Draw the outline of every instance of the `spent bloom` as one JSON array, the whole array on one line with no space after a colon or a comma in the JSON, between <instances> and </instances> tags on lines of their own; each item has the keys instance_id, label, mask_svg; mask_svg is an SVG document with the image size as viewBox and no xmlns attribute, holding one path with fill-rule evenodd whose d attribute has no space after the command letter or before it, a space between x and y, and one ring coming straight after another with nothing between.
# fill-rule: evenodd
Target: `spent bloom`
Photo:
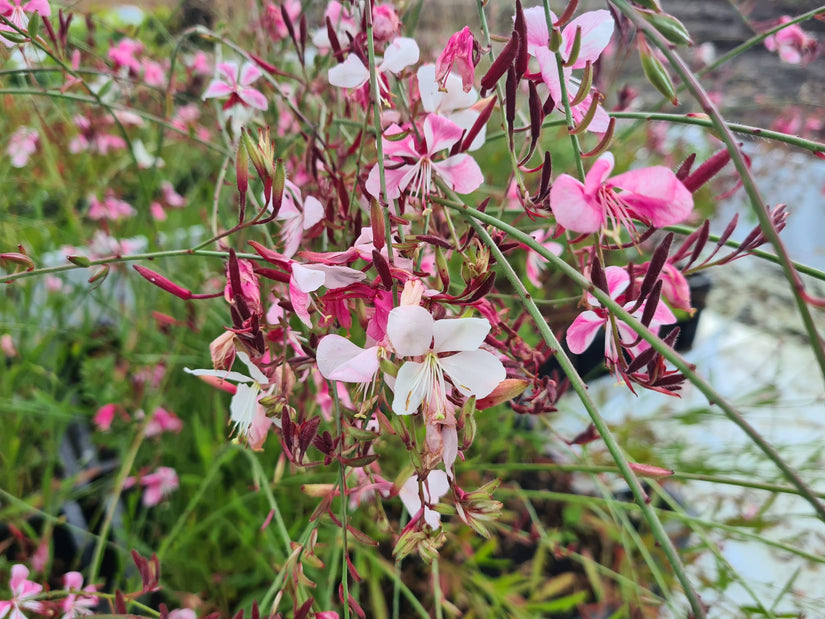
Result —
<instances>
[{"instance_id":1,"label":"spent bloom","mask_svg":"<svg viewBox=\"0 0 825 619\"><path fill-rule=\"evenodd\" d=\"M609 222L615 231L623 227L631 231L635 230L633 218L653 227L660 227L680 223L690 215L693 207L693 198L690 192L671 170L662 166L655 166L631 171L609 178L614 165L614 159L612 153L606 153L595 162L586 176L584 184L566 173L557 178L550 191L550 204L557 222L566 229L585 234L596 232Z\"/></svg>"},{"instance_id":2,"label":"spent bloom","mask_svg":"<svg viewBox=\"0 0 825 619\"><path fill-rule=\"evenodd\" d=\"M475 74L474 52L475 42L470 28L466 26L451 36L445 48L439 56L436 62L436 79L441 87L445 87L447 76L454 73L461 78L464 92L469 92L473 85Z\"/></svg>"},{"instance_id":3,"label":"spent bloom","mask_svg":"<svg viewBox=\"0 0 825 619\"><path fill-rule=\"evenodd\" d=\"M609 325L610 317L608 312L592 294L588 293L586 297L588 305L593 308L580 313L567 330L566 341L571 352L581 354L590 346L600 329ZM609 266L604 270L610 297L619 303L637 319L642 318L647 300L634 310L635 300L625 301L623 294L631 281L626 270L617 266ZM676 318L664 302L660 300L649 327L655 334L661 325L676 323ZM617 319L615 323L619 338L622 344L630 346L638 340L638 333L625 323ZM613 362L618 361L619 355L613 338L608 332L605 337L605 357ZM649 347L648 342L642 341L630 349L633 354L638 354Z\"/></svg>"},{"instance_id":4,"label":"spent bloom","mask_svg":"<svg viewBox=\"0 0 825 619\"><path fill-rule=\"evenodd\" d=\"M223 107L227 109L239 103L246 106L263 111L267 110L268 104L266 97L258 90L250 86L263 74L256 66L249 62L244 62L240 68L236 62L229 61L217 64L216 71L221 76L212 80L203 96L203 99L229 97Z\"/></svg>"},{"instance_id":5,"label":"spent bloom","mask_svg":"<svg viewBox=\"0 0 825 619\"><path fill-rule=\"evenodd\" d=\"M24 610L40 613L44 610L42 603L31 599L41 593L43 586L28 579L29 569L21 564L17 564L12 567L9 585L11 592L11 599L0 601L0 619L27 619L23 611Z\"/></svg>"},{"instance_id":6,"label":"spent bloom","mask_svg":"<svg viewBox=\"0 0 825 619\"><path fill-rule=\"evenodd\" d=\"M445 374L463 395L480 398L490 394L506 376L503 364L496 356L480 347L492 327L485 318L461 318L436 320L423 306L398 306L388 314L387 335L397 355L416 358L421 361L406 360L398 371L392 408L396 414L405 415L415 413L422 402L435 420L445 419L447 391Z\"/></svg>"},{"instance_id":7,"label":"spent bloom","mask_svg":"<svg viewBox=\"0 0 825 619\"><path fill-rule=\"evenodd\" d=\"M433 171L460 195L474 192L484 180L481 169L473 158L465 153L456 154L440 160L433 159L441 151L451 148L463 135L463 129L453 122L436 114L429 114L423 122L422 142L417 142L413 134L396 141L383 138L383 150L386 158L384 168L388 199L396 199L410 185L412 194L425 198L431 193ZM365 187L372 196L378 197L380 193L380 171L377 163L371 170ZM398 125L393 124L386 130L386 135L392 136L404 132Z\"/></svg>"}]
</instances>

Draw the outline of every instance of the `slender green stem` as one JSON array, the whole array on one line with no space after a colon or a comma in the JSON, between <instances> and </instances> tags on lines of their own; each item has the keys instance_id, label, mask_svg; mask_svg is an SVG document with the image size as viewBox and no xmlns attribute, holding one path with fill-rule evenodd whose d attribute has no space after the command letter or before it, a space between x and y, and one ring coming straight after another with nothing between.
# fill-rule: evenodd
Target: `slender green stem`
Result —
<instances>
[{"instance_id":1,"label":"slender green stem","mask_svg":"<svg viewBox=\"0 0 825 619\"><path fill-rule=\"evenodd\" d=\"M752 209L759 220L763 233L772 245L789 285L823 377L825 380L825 346L816 329L810 309L803 296L804 287L795 270L785 247L771 221L769 210L761 196L752 174L734 137L720 113L696 77L679 55L673 51L672 47L662 35L639 15L637 11L625 0L616 0L615 5L662 53L667 59L670 65L683 81L691 95L697 100L713 122L713 126L727 147L750 201ZM825 519L825 509L821 514Z\"/></svg>"},{"instance_id":2,"label":"slender green stem","mask_svg":"<svg viewBox=\"0 0 825 619\"><path fill-rule=\"evenodd\" d=\"M339 478L338 482L340 501L340 515L342 538L342 567L341 580L343 600L344 619L349 619L350 614L349 599L349 589L348 580L349 576L348 561L348 509L346 478L346 467L343 461L344 440L343 423L343 410L340 405L336 381L330 381L329 391L333 397L337 433L340 438L338 449L338 458Z\"/></svg>"},{"instance_id":3,"label":"slender green stem","mask_svg":"<svg viewBox=\"0 0 825 619\"><path fill-rule=\"evenodd\" d=\"M96 583L103 557L103 551L125 482L131 470L140 447L145 437L144 431L150 417L146 417L136 428L134 437L126 453L116 479L111 493L108 497L108 502L104 518L94 550L89 569L88 583Z\"/></svg>"},{"instance_id":4,"label":"slender green stem","mask_svg":"<svg viewBox=\"0 0 825 619\"><path fill-rule=\"evenodd\" d=\"M256 455L251 449L241 448L242 452L248 459L257 479L257 485L262 488L272 511L277 528L284 546L285 556L289 556L291 549L291 538L288 531L281 511L272 491L270 484Z\"/></svg>"},{"instance_id":5,"label":"slender green stem","mask_svg":"<svg viewBox=\"0 0 825 619\"><path fill-rule=\"evenodd\" d=\"M699 618L705 617L704 609L676 549L653 508L648 504L646 495L630 466L621 448L588 393L586 385L578 374L536 305L516 273L484 227L477 222L474 215L468 221L480 238L488 247L532 318L542 337L551 349L556 351L556 358L589 415L610 454L627 483L653 534L665 553L677 578L681 584L695 616Z\"/></svg>"},{"instance_id":6,"label":"slender green stem","mask_svg":"<svg viewBox=\"0 0 825 619\"><path fill-rule=\"evenodd\" d=\"M431 576L433 580L433 593L435 605L435 611L436 619L443 619L443 614L442 597L443 595L440 582L439 563L439 559L437 558L433 560L431 567Z\"/></svg>"},{"instance_id":7,"label":"slender green stem","mask_svg":"<svg viewBox=\"0 0 825 619\"><path fill-rule=\"evenodd\" d=\"M669 361L702 393L706 396L709 402L718 406L730 420L742 429L751 440L777 467L814 509L821 519L825 520L825 508L811 488L800 478L798 474L762 436L745 419L742 414L738 411L704 379L695 372L694 367L642 324L606 293L596 287L573 267L536 242L533 238L510 225L492 216L457 202L451 205L444 201L449 207L464 213L467 217L479 220L507 233L545 258L550 264L592 295L606 308L618 318L629 326L644 340Z\"/></svg>"}]
</instances>

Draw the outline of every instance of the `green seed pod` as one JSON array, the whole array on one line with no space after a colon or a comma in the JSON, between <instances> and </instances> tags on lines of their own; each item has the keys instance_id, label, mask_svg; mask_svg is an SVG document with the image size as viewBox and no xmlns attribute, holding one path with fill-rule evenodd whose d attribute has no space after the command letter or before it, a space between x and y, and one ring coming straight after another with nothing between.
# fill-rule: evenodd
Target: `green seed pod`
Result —
<instances>
[{"instance_id":1,"label":"green seed pod","mask_svg":"<svg viewBox=\"0 0 825 619\"><path fill-rule=\"evenodd\" d=\"M666 13L642 12L643 17L660 33L669 41L677 45L692 45L693 42L686 27L676 18Z\"/></svg>"},{"instance_id":2,"label":"green seed pod","mask_svg":"<svg viewBox=\"0 0 825 619\"><path fill-rule=\"evenodd\" d=\"M678 104L675 88L666 69L662 63L654 54L642 36L639 34L639 50L641 62L644 73L648 80L658 91L675 105Z\"/></svg>"}]
</instances>

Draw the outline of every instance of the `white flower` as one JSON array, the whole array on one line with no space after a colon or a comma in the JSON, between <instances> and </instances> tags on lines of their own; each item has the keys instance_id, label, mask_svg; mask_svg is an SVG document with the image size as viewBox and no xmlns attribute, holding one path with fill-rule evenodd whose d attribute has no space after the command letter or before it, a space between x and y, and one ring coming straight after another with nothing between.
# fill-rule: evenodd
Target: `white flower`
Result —
<instances>
[{"instance_id":1,"label":"white flower","mask_svg":"<svg viewBox=\"0 0 825 619\"><path fill-rule=\"evenodd\" d=\"M387 326L387 335L397 354L406 357L423 357L422 361L405 361L397 374L392 409L397 414L405 415L414 413L423 402L428 410L434 413L434 420L445 419L446 390L445 373L462 394L479 398L489 395L507 375L500 360L488 351L479 349L490 329L490 322L482 318L466 318L435 320L427 310L420 306L399 306L390 311ZM453 352L458 354L443 356Z\"/></svg>"},{"instance_id":2,"label":"white flower","mask_svg":"<svg viewBox=\"0 0 825 619\"><path fill-rule=\"evenodd\" d=\"M230 402L230 417L239 435L243 437L247 436L256 418L259 394L269 387L269 380L258 367L253 364L247 354L242 351L238 351L237 356L248 369L250 376L231 371L198 369L194 370L184 368L185 372L198 376L209 376L237 382L236 391Z\"/></svg>"},{"instance_id":3,"label":"white flower","mask_svg":"<svg viewBox=\"0 0 825 619\"><path fill-rule=\"evenodd\" d=\"M449 482L447 474L440 470L431 470L423 484L423 493L427 504L434 504L449 491ZM422 506L419 494L419 484L417 475L413 475L403 485L399 491L398 495L407 510L413 517L418 513ZM440 526L440 513L425 505L423 515L424 520L431 528L436 529Z\"/></svg>"}]
</instances>

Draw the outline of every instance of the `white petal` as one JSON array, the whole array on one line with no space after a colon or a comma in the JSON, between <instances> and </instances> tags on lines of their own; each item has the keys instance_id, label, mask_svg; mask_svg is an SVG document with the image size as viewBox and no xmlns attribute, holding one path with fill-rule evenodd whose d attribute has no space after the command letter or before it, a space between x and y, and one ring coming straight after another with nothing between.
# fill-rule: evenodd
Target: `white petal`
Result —
<instances>
[{"instance_id":1,"label":"white petal","mask_svg":"<svg viewBox=\"0 0 825 619\"><path fill-rule=\"evenodd\" d=\"M328 74L328 78L331 85L344 88L358 88L367 82L370 74L368 69L358 57L354 54L350 54L345 61L329 69Z\"/></svg>"},{"instance_id":2,"label":"white petal","mask_svg":"<svg viewBox=\"0 0 825 619\"><path fill-rule=\"evenodd\" d=\"M414 39L405 37L397 37L387 47L385 52L383 61L378 69L381 71L389 71L395 74L400 73L404 68L417 62L419 58L420 52L417 43Z\"/></svg>"},{"instance_id":3,"label":"white petal","mask_svg":"<svg viewBox=\"0 0 825 619\"><path fill-rule=\"evenodd\" d=\"M401 366L396 377L394 398L392 405L393 412L399 415L407 415L415 413L421 404L426 394L432 386L432 381L429 376L428 367L426 363L407 361Z\"/></svg>"},{"instance_id":4,"label":"white petal","mask_svg":"<svg viewBox=\"0 0 825 619\"><path fill-rule=\"evenodd\" d=\"M305 201L304 205L303 224L304 230L307 230L322 220L325 214L323 205L318 199L312 196L308 196Z\"/></svg>"},{"instance_id":5,"label":"white petal","mask_svg":"<svg viewBox=\"0 0 825 619\"><path fill-rule=\"evenodd\" d=\"M333 265L312 265L310 268L324 273L325 277L323 285L329 289L342 288L365 279L366 275L361 271L348 267Z\"/></svg>"},{"instance_id":6,"label":"white petal","mask_svg":"<svg viewBox=\"0 0 825 619\"><path fill-rule=\"evenodd\" d=\"M371 381L378 369L378 347L372 347L365 350L354 344L345 338L334 334L330 334L321 339L318 345L316 358L319 370L324 377L330 380L337 380L345 382L351 382L366 383Z\"/></svg>"},{"instance_id":7,"label":"white petal","mask_svg":"<svg viewBox=\"0 0 825 619\"><path fill-rule=\"evenodd\" d=\"M439 359L440 364L444 371L451 379L454 385L465 395L469 396L474 395L479 399L488 395L506 378L506 372L501 361L490 352L483 350L474 350Z\"/></svg>"},{"instance_id":8,"label":"white petal","mask_svg":"<svg viewBox=\"0 0 825 619\"><path fill-rule=\"evenodd\" d=\"M270 382L264 373L254 364L251 361L247 353L238 350L237 357L245 364L249 371L249 375L254 379L254 381L261 385L266 385Z\"/></svg>"},{"instance_id":9,"label":"white petal","mask_svg":"<svg viewBox=\"0 0 825 619\"><path fill-rule=\"evenodd\" d=\"M435 321L433 328L434 341L433 350L437 352L472 351L478 349L485 339L491 328L489 321L483 318L473 318L446 319Z\"/></svg>"},{"instance_id":10,"label":"white petal","mask_svg":"<svg viewBox=\"0 0 825 619\"><path fill-rule=\"evenodd\" d=\"M192 370L188 368L184 368L184 372L197 376L212 376L227 380L243 383L256 382L251 378L237 372L219 370L212 370L200 369Z\"/></svg>"},{"instance_id":11,"label":"white petal","mask_svg":"<svg viewBox=\"0 0 825 619\"><path fill-rule=\"evenodd\" d=\"M312 292L323 286L326 278L324 272L295 263L292 266L292 278L296 283L300 291L306 293Z\"/></svg>"},{"instance_id":12,"label":"white petal","mask_svg":"<svg viewBox=\"0 0 825 619\"><path fill-rule=\"evenodd\" d=\"M422 355L429 351L433 332L433 317L425 308L418 306L401 306L392 309L389 314L387 325L387 334L398 356L415 356Z\"/></svg>"},{"instance_id":13,"label":"white petal","mask_svg":"<svg viewBox=\"0 0 825 619\"><path fill-rule=\"evenodd\" d=\"M241 384L237 386L237 391L230 403L230 407L231 419L236 425L237 430L240 436L246 436L254 420L257 409L257 398L260 391L257 385L251 386Z\"/></svg>"}]
</instances>

